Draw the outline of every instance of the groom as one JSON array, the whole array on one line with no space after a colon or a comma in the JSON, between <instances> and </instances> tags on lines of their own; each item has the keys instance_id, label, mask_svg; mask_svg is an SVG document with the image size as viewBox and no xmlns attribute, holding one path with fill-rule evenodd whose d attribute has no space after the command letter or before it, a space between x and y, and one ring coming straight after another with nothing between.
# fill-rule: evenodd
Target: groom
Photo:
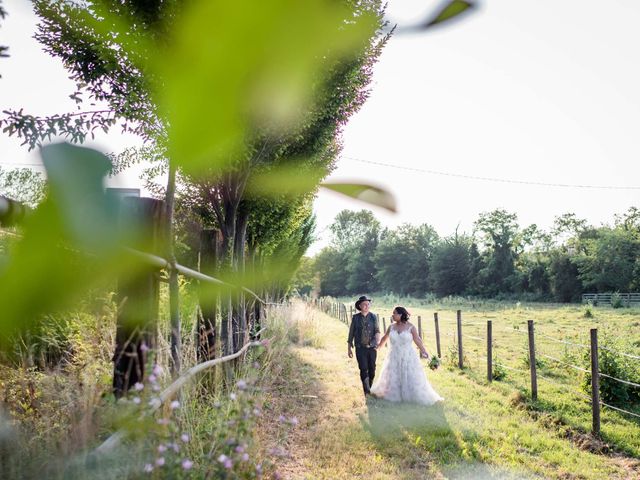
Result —
<instances>
[{"instance_id":1,"label":"groom","mask_svg":"<svg viewBox=\"0 0 640 480\"><path fill-rule=\"evenodd\" d=\"M380 334L379 323L377 315L369 310L370 308L371 299L365 296L361 296L355 303L355 308L359 313L353 315L349 331L348 340L348 357L353 359L353 348L355 342L356 357L358 364L361 379L365 395L370 394L370 387L373 382L375 374L377 351L377 346L380 340Z\"/></svg>"}]
</instances>

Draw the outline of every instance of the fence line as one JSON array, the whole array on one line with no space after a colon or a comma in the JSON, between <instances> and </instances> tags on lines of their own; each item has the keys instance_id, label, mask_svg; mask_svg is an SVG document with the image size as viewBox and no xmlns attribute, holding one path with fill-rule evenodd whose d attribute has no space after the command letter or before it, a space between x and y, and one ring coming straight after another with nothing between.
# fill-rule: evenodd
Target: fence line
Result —
<instances>
[{"instance_id":1,"label":"fence line","mask_svg":"<svg viewBox=\"0 0 640 480\"><path fill-rule=\"evenodd\" d=\"M542 379L554 385L562 388L566 391L570 393L574 394L580 397L587 399L591 402L591 397L585 393L579 392L570 388L568 385L560 383L553 380L546 376L542 375L538 373L537 376Z\"/></svg>"},{"instance_id":2,"label":"fence line","mask_svg":"<svg viewBox=\"0 0 640 480\"><path fill-rule=\"evenodd\" d=\"M547 354L539 353L540 356L551 359L561 364L575 369L586 373L592 373L588 370L563 361Z\"/></svg>"},{"instance_id":3,"label":"fence line","mask_svg":"<svg viewBox=\"0 0 640 480\"><path fill-rule=\"evenodd\" d=\"M606 347L600 347L600 349L608 351L612 353L630 358L635 359L639 359L640 361L640 356L638 356L622 352L617 351Z\"/></svg>"},{"instance_id":4,"label":"fence line","mask_svg":"<svg viewBox=\"0 0 640 480\"><path fill-rule=\"evenodd\" d=\"M640 418L640 414L638 414L613 406L601 401L600 404L617 411L630 415L635 417Z\"/></svg>"},{"instance_id":5,"label":"fence line","mask_svg":"<svg viewBox=\"0 0 640 480\"><path fill-rule=\"evenodd\" d=\"M567 345L590 349L590 346L578 343L570 342L556 339L556 338L540 333L537 334L542 337L553 341L559 343Z\"/></svg>"},{"instance_id":6,"label":"fence line","mask_svg":"<svg viewBox=\"0 0 640 480\"><path fill-rule=\"evenodd\" d=\"M613 380L626 384L636 387L640 387L640 384L620 379L603 373L599 372L599 376L600 376L612 379Z\"/></svg>"},{"instance_id":7,"label":"fence line","mask_svg":"<svg viewBox=\"0 0 640 480\"><path fill-rule=\"evenodd\" d=\"M499 362L495 362L495 365L506 369L509 370L510 370L523 373L528 373L528 371L524 369L520 369L508 366Z\"/></svg>"},{"instance_id":8,"label":"fence line","mask_svg":"<svg viewBox=\"0 0 640 480\"><path fill-rule=\"evenodd\" d=\"M467 338L469 338L480 341L484 342L486 339L467 334L463 335Z\"/></svg>"},{"instance_id":9,"label":"fence line","mask_svg":"<svg viewBox=\"0 0 640 480\"><path fill-rule=\"evenodd\" d=\"M246 287L230 284L221 280L176 263L174 264L159 256L133 249L128 247L124 247L125 251L148 263L149 265L168 270L174 270L186 277L205 282L239 289L251 295L262 304L266 306L276 306L287 305L284 303L278 303L268 302L264 300L253 291Z\"/></svg>"},{"instance_id":10,"label":"fence line","mask_svg":"<svg viewBox=\"0 0 640 480\"><path fill-rule=\"evenodd\" d=\"M233 354L218 358L194 365L160 393L157 398L153 399L149 402L150 407L146 413L151 415L170 399L174 397L179 390L193 378L196 374L219 364L225 363L239 357L243 354L251 347L264 345L263 341L258 341L249 343ZM103 443L94 449L93 454L102 455L112 451L125 438L125 432L122 430L118 430L104 441ZM266 329L262 328L256 335L260 334Z\"/></svg>"},{"instance_id":11,"label":"fence line","mask_svg":"<svg viewBox=\"0 0 640 480\"><path fill-rule=\"evenodd\" d=\"M604 406L625 414L640 418L640 415L618 407L613 406L600 400L600 387L598 379L604 377L640 389L640 384L627 380L617 378L601 372L597 361L598 349L610 351L616 354L640 360L640 356L615 351L605 347L598 348L597 341L597 329L591 329L591 346L558 339L554 337L534 331L532 319L528 323L528 331L524 331L517 328L505 328L501 330L508 333L519 333L527 336L528 348L512 344L507 346L526 353L533 359L537 356L549 359L561 365L591 375L591 396L578 391L537 372L537 366L530 360L528 369L515 368L500 362L494 362L492 358L487 357L487 378L490 383L493 379L493 366L522 374L531 376L531 396L533 401L537 400L537 378L541 378L545 382L591 403L593 419L593 433L598 435L600 431L600 405ZM436 340L438 344L441 335L454 339L451 344L457 347L459 357L461 353L461 342L466 338L477 341L487 341L487 355L493 355L493 347L497 347L494 336L490 333L492 321L482 322L461 322L461 311L457 310L457 324L449 323L457 332L450 331L439 333L438 312L434 313ZM564 361L554 356L536 351L534 338L537 336L562 344L582 348L588 348L591 353L591 370ZM462 327L475 326L487 325L487 339L476 336L462 333ZM463 368L462 362L458 359L458 368ZM332 311L331 307L324 306L325 311ZM478 351L474 348L477 360L479 358ZM339 312L340 309L332 309Z\"/></svg>"}]
</instances>

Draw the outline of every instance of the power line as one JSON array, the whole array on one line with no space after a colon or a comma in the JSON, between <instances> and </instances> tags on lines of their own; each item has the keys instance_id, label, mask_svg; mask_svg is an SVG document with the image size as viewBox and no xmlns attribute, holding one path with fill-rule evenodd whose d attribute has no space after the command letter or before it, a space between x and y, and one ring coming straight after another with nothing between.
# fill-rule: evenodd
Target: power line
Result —
<instances>
[{"instance_id":1,"label":"power line","mask_svg":"<svg viewBox=\"0 0 640 480\"><path fill-rule=\"evenodd\" d=\"M460 174L412 167L400 165L396 165L368 160L359 158L343 156L343 159L380 166L388 167L403 170L442 176L472 180L487 181L501 183L526 185L551 187L568 188L597 189L620 190L640 190L640 186L616 186L598 185L576 184L551 183L521 180L479 176Z\"/></svg>"},{"instance_id":2,"label":"power line","mask_svg":"<svg viewBox=\"0 0 640 480\"><path fill-rule=\"evenodd\" d=\"M44 165L40 163L35 163L13 162L8 162L0 161L0 167L4 166L21 167L27 168L28 167L37 167L44 168Z\"/></svg>"}]
</instances>

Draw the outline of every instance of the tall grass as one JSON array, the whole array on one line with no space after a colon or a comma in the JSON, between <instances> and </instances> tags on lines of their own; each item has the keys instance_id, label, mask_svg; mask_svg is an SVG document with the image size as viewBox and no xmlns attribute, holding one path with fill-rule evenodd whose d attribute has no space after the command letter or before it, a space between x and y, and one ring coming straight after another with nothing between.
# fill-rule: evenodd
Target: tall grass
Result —
<instances>
[{"instance_id":1,"label":"tall grass","mask_svg":"<svg viewBox=\"0 0 640 480\"><path fill-rule=\"evenodd\" d=\"M115 402L111 389L116 310L110 295L104 295L101 301L83 305L84 311L59 314L54 325L48 324L20 346L20 357L12 364L0 364L0 469L3 479L32 478L118 478L143 476L181 478L198 478L228 476L239 478L269 478L275 474L278 452L266 451L254 443L253 432L257 421L275 423L284 439L291 424L285 419L279 421L280 413L263 408L264 392L269 389L280 358L292 339L306 345L320 345L321 338L315 317L311 315L299 327L291 321L292 308L281 308L268 311L264 338L266 346L250 349L244 358L230 367L221 367L204 374L182 389L172 406L167 406L154 416L146 415L147 403L172 380L169 372L168 313L164 305L161 309L156 367L146 375L146 381L132 390L128 397ZM195 327L196 296L187 283L182 283L182 365L185 370L196 363ZM92 450L118 429L127 433L125 441L108 455L94 456ZM90 312L97 302L102 304L97 312ZM162 291L162 299L166 302L166 291Z\"/></svg>"}]
</instances>

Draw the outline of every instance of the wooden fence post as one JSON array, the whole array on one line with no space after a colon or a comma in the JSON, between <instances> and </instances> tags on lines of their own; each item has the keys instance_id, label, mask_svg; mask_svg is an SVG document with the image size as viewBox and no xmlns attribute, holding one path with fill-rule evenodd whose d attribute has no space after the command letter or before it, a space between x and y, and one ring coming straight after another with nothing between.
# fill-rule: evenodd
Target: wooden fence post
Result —
<instances>
[{"instance_id":1,"label":"wooden fence post","mask_svg":"<svg viewBox=\"0 0 640 480\"><path fill-rule=\"evenodd\" d=\"M600 407L599 384L599 370L598 347L598 342L597 329L590 329L591 349L591 374L592 396L592 431L594 435L600 435Z\"/></svg>"},{"instance_id":2,"label":"wooden fence post","mask_svg":"<svg viewBox=\"0 0 640 480\"><path fill-rule=\"evenodd\" d=\"M464 365L463 364L463 356L462 333L462 325L461 323L462 319L461 310L457 310L457 328L458 350L458 360L459 360L458 364L460 369L462 369Z\"/></svg>"},{"instance_id":3,"label":"wooden fence post","mask_svg":"<svg viewBox=\"0 0 640 480\"><path fill-rule=\"evenodd\" d=\"M418 316L418 333L421 340L423 338L422 329L421 316Z\"/></svg>"},{"instance_id":4,"label":"wooden fence post","mask_svg":"<svg viewBox=\"0 0 640 480\"><path fill-rule=\"evenodd\" d=\"M537 385L537 376L536 365L535 350L534 327L534 320L528 320L528 333L529 353L529 357L531 380L531 394L532 400L537 401L538 396Z\"/></svg>"},{"instance_id":5,"label":"wooden fence post","mask_svg":"<svg viewBox=\"0 0 640 480\"><path fill-rule=\"evenodd\" d=\"M492 382L492 321L488 319L487 324L487 376L488 382Z\"/></svg>"},{"instance_id":6,"label":"wooden fence post","mask_svg":"<svg viewBox=\"0 0 640 480\"><path fill-rule=\"evenodd\" d=\"M442 358L441 350L440 337L439 326L438 313L434 311L434 315L435 333L436 339L437 353L439 358Z\"/></svg>"},{"instance_id":7,"label":"wooden fence post","mask_svg":"<svg viewBox=\"0 0 640 480\"><path fill-rule=\"evenodd\" d=\"M126 273L117 279L117 303L120 307L117 314L116 327L116 341L114 357L113 391L117 399L121 397L135 384L143 381L149 351L155 349L157 345L156 336L159 305L159 270L143 263L130 269L130 273ZM146 252L163 255L165 235L163 233L166 209L163 201L148 198L126 197L121 200L119 224L122 229L139 228L141 234L136 243L130 246Z\"/></svg>"}]
</instances>

